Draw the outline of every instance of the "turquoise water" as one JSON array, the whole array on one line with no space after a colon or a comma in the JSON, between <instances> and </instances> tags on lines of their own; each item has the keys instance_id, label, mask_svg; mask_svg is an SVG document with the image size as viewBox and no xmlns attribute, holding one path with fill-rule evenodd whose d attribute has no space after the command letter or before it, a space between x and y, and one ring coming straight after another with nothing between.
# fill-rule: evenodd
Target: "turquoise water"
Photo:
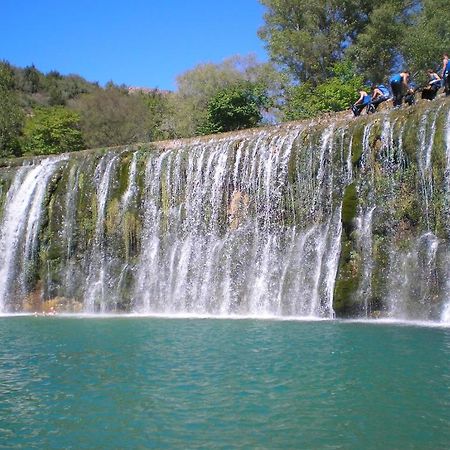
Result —
<instances>
[{"instance_id":1,"label":"turquoise water","mask_svg":"<svg viewBox=\"0 0 450 450\"><path fill-rule=\"evenodd\" d=\"M292 322L233 320L175 320L148 318L117 318L12 317L0 319L0 448L156 448L179 449L198 448L323 449L444 449L450 446L450 329L337 322Z\"/></svg>"}]
</instances>

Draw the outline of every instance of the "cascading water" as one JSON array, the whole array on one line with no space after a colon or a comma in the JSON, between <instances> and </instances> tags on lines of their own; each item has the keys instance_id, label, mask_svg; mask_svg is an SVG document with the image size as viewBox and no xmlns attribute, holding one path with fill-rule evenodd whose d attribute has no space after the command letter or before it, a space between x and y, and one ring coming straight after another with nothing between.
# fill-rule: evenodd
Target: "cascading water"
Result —
<instances>
[{"instance_id":1,"label":"cascading water","mask_svg":"<svg viewBox=\"0 0 450 450\"><path fill-rule=\"evenodd\" d=\"M94 176L97 183L97 216L94 240L90 262L85 295L85 311L92 312L99 310L104 313L107 310L106 299L106 292L108 280L108 262L106 257L104 235L106 212L105 210L114 166L119 156L106 154L101 160L96 169Z\"/></svg>"},{"instance_id":2,"label":"cascading water","mask_svg":"<svg viewBox=\"0 0 450 450\"><path fill-rule=\"evenodd\" d=\"M383 317L450 320L449 286L450 254L448 239L450 227L448 194L450 190L450 115L446 102L425 104L407 115L382 113L348 122L290 124L278 127L244 131L215 137L88 153L86 158L51 158L16 169L0 169L0 215L2 223L0 239L0 311L33 310L54 305L62 311L106 312L125 311L154 314L187 314L266 317L272 316L333 317Z\"/></svg>"},{"instance_id":3,"label":"cascading water","mask_svg":"<svg viewBox=\"0 0 450 450\"><path fill-rule=\"evenodd\" d=\"M44 197L51 177L59 166L61 158L45 159L37 166L28 166L19 169L7 194L1 227L0 242L0 312L4 312L12 296L25 294L28 265L31 264L35 255L37 238Z\"/></svg>"},{"instance_id":4,"label":"cascading water","mask_svg":"<svg viewBox=\"0 0 450 450\"><path fill-rule=\"evenodd\" d=\"M147 195L141 256L137 269L137 287L134 297L142 300L138 310L145 312L218 314L277 315L285 313L300 315L329 316L333 313L329 304L324 308L319 298L319 291L328 272L334 270L321 263L326 254L332 262L337 259L327 243L330 234L340 223L339 219L329 224L314 227L313 232L281 227L277 220L287 181L288 165L293 144L302 130L295 129L283 134L268 137L264 132L253 142L236 142L233 138L208 146L198 145L186 152L166 151L159 156L148 160L145 179ZM324 153L329 152L331 132L327 131L324 136L319 157L318 184L323 183L326 162ZM184 190L186 197L182 205L171 204L180 195L179 158L187 158ZM298 299L287 298L283 295L294 281L305 294ZM313 251L314 277L302 277L302 268ZM162 208L160 194L165 184L168 205ZM301 240L307 240L308 254L302 253ZM299 252L292 251L288 260L283 257L286 250L298 248ZM223 233L224 221L228 222L229 229Z\"/></svg>"},{"instance_id":5,"label":"cascading water","mask_svg":"<svg viewBox=\"0 0 450 450\"><path fill-rule=\"evenodd\" d=\"M444 188L446 195L446 227L448 236L450 236L450 110L447 115L446 126L445 140L446 156L446 165L444 179L445 184ZM446 299L442 313L441 317L441 321L446 323L450 323L450 276L448 276L445 285L445 291ZM450 273L450 257L448 254L446 260L447 273Z\"/></svg>"}]
</instances>

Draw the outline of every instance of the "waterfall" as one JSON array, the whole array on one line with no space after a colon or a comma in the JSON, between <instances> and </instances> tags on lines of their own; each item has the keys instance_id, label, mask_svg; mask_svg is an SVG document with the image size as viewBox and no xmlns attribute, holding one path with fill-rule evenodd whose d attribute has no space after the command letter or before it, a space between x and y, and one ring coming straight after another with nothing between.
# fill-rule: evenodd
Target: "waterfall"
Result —
<instances>
[{"instance_id":1,"label":"waterfall","mask_svg":"<svg viewBox=\"0 0 450 450\"><path fill-rule=\"evenodd\" d=\"M38 165L24 167L19 169L7 194L1 226L0 243L0 312L5 312L10 298L15 294L25 295L25 287L28 265L33 263L36 253L37 237L42 210L42 206L48 183L63 158L55 158L41 161Z\"/></svg>"},{"instance_id":2,"label":"waterfall","mask_svg":"<svg viewBox=\"0 0 450 450\"><path fill-rule=\"evenodd\" d=\"M444 190L446 193L446 216L447 232L450 237L450 111L448 112L446 123L445 143L446 145L446 164L444 180L445 185ZM441 321L446 323L450 323L450 276L447 276L445 286L445 290L446 300L443 309L441 317ZM448 272L450 272L450 257L448 257L447 262Z\"/></svg>"},{"instance_id":3,"label":"waterfall","mask_svg":"<svg viewBox=\"0 0 450 450\"><path fill-rule=\"evenodd\" d=\"M97 217L96 221L94 242L93 244L87 281L85 299L85 312L94 312L99 309L102 313L107 310L106 299L106 290L108 281L108 264L106 259L104 235L105 221L105 211L111 180L114 165L118 159L119 155L111 155L107 154L101 160L97 167L94 175L97 185Z\"/></svg>"},{"instance_id":4,"label":"waterfall","mask_svg":"<svg viewBox=\"0 0 450 450\"><path fill-rule=\"evenodd\" d=\"M356 231L358 244L361 250L362 264L362 278L358 289L357 296L362 304L364 305L364 312L367 317L369 315L370 311L368 300L371 295L371 281L373 268L372 241L372 221L373 213L376 207L372 206L365 211L361 213L357 220L357 229Z\"/></svg>"},{"instance_id":5,"label":"waterfall","mask_svg":"<svg viewBox=\"0 0 450 450\"><path fill-rule=\"evenodd\" d=\"M202 145L193 146L189 152L169 150L148 160L145 179L147 195L140 262L137 267L137 283L134 297L140 301L135 306L139 312L264 315L289 314L315 316L332 316L332 282L335 276L338 248L340 216L305 231L294 226L283 229L273 215L279 214L287 183L288 167L294 142L303 129L291 129L287 133L270 136L263 132L252 142L237 142L232 139L212 144L207 148ZM316 187L324 185L332 147L332 128L323 133L317 164ZM187 158L184 190L187 196L181 205L169 205L181 193L176 190L183 184L177 179L180 158ZM285 294L292 289L294 283L304 294L298 299L285 299ZM319 198L314 188L312 202L318 210L327 198ZM160 193L165 190L170 203L162 209ZM223 233L223 214L226 210L229 229ZM324 290L328 295L325 307L320 294ZM306 273L312 269L315 274ZM164 183L168 178L173 182Z\"/></svg>"},{"instance_id":6,"label":"waterfall","mask_svg":"<svg viewBox=\"0 0 450 450\"><path fill-rule=\"evenodd\" d=\"M419 129L419 166L421 177L421 183L425 208L425 212L428 229L430 229L430 204L433 194L433 181L430 167L433 147L436 129L436 122L442 105L434 111L426 111L422 117ZM430 113L432 116L431 122L427 120Z\"/></svg>"},{"instance_id":7,"label":"waterfall","mask_svg":"<svg viewBox=\"0 0 450 450\"><path fill-rule=\"evenodd\" d=\"M410 250L404 253L391 254L390 286L389 317L406 319L412 315L418 318L425 319L429 317L436 280L436 257L439 241L432 233L428 232L421 236Z\"/></svg>"},{"instance_id":8,"label":"waterfall","mask_svg":"<svg viewBox=\"0 0 450 450\"><path fill-rule=\"evenodd\" d=\"M25 166L0 167L0 312L40 310L56 305L60 311L109 312L133 312L142 314L328 318L339 317L382 317L450 321L450 243L450 113L446 102L431 102L400 112L373 115L349 121L325 119L192 139L88 152L82 156L49 157Z\"/></svg>"}]
</instances>

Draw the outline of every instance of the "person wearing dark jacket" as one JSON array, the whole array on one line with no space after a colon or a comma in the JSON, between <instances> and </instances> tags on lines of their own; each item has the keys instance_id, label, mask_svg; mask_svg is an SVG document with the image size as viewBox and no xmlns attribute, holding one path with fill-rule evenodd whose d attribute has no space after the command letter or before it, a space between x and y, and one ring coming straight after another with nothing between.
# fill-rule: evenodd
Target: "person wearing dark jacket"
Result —
<instances>
[{"instance_id":1,"label":"person wearing dark jacket","mask_svg":"<svg viewBox=\"0 0 450 450\"><path fill-rule=\"evenodd\" d=\"M441 77L431 69L427 69L428 81L428 85L422 89L422 99L434 100L436 96L441 85Z\"/></svg>"}]
</instances>

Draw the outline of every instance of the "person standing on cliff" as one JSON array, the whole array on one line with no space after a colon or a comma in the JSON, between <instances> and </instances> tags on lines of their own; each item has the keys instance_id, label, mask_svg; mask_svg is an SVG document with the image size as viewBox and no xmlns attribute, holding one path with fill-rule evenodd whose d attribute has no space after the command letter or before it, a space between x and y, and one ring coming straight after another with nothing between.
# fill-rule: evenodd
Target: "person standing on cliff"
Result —
<instances>
[{"instance_id":1,"label":"person standing on cliff","mask_svg":"<svg viewBox=\"0 0 450 450\"><path fill-rule=\"evenodd\" d=\"M448 96L450 95L450 70L449 57L448 53L444 53L443 56L443 65L442 69L441 78L443 79L444 91L447 97Z\"/></svg>"},{"instance_id":2,"label":"person standing on cliff","mask_svg":"<svg viewBox=\"0 0 450 450\"><path fill-rule=\"evenodd\" d=\"M393 107L399 107L402 105L403 99L408 92L409 88L410 72L408 71L404 71L394 75L389 80L393 95Z\"/></svg>"}]
</instances>

